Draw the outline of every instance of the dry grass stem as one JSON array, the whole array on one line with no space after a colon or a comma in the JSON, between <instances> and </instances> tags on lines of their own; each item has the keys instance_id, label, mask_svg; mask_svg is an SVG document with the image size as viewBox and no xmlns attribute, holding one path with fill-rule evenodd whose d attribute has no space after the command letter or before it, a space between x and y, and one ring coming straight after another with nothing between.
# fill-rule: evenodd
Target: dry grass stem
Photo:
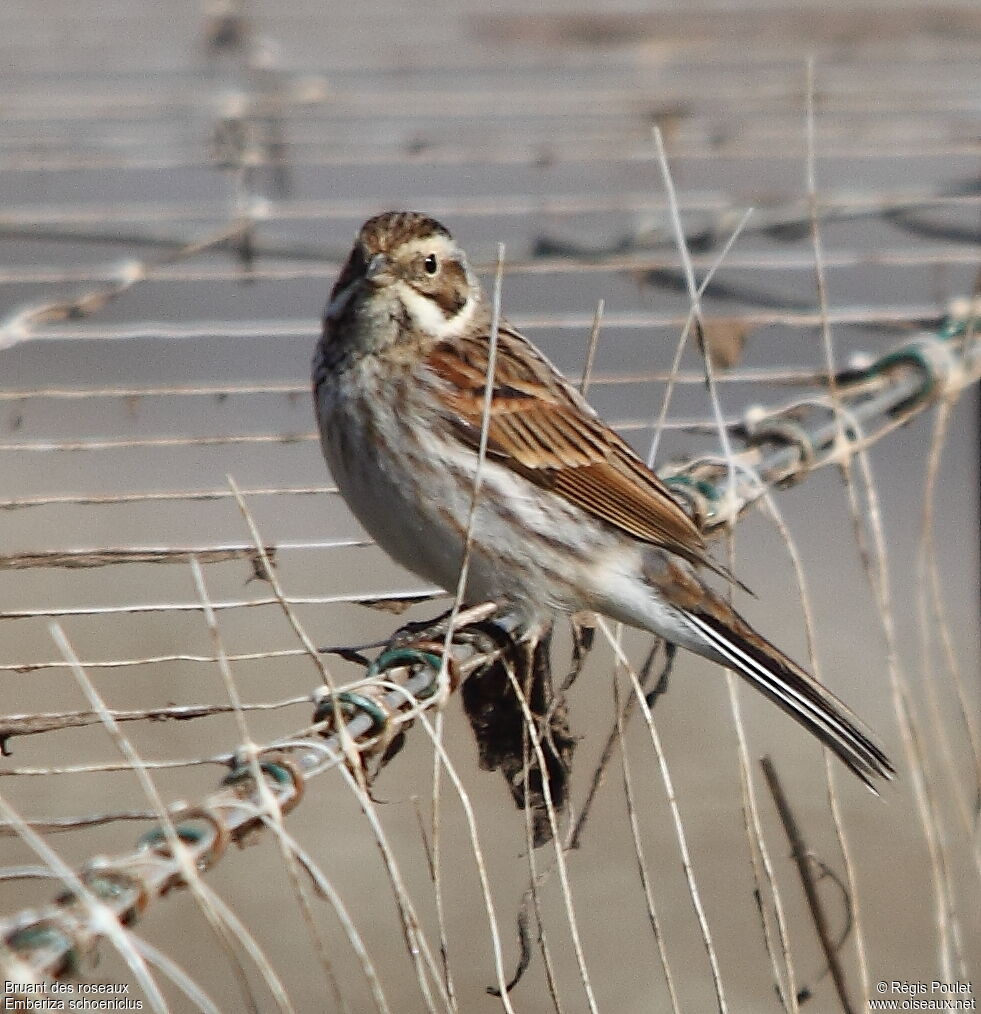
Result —
<instances>
[{"instance_id":1,"label":"dry grass stem","mask_svg":"<svg viewBox=\"0 0 981 1014\"><path fill-rule=\"evenodd\" d=\"M704 947L708 958L717 1006L720 1014L727 1014L728 1010L718 959L695 877L686 836L675 792L660 738L644 693L635 671L604 620L600 618L597 624L612 648L616 659L629 675L635 694L645 719L671 812L689 894L699 927Z\"/></svg>"}]
</instances>

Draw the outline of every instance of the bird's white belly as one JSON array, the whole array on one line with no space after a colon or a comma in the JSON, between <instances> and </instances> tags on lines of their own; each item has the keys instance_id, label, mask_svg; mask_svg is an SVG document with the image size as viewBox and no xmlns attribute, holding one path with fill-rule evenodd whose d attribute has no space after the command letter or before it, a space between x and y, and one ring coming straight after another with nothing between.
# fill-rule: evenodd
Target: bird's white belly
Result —
<instances>
[{"instance_id":1,"label":"bird's white belly","mask_svg":"<svg viewBox=\"0 0 981 1014\"><path fill-rule=\"evenodd\" d=\"M445 588L450 588L452 575L459 571L460 550L449 532L433 531L428 509L421 510L406 465L368 443L359 432L359 424L342 410L329 413L322 441L325 455L333 477L346 503L361 524L382 549L408 569Z\"/></svg>"},{"instance_id":2,"label":"bird's white belly","mask_svg":"<svg viewBox=\"0 0 981 1014\"><path fill-rule=\"evenodd\" d=\"M476 454L461 445L411 445L402 428L407 421L375 405L375 434L370 440L361 422L364 417L362 407L327 392L322 392L321 413L325 455L341 494L365 529L386 552L405 567L451 592L456 592L471 509ZM571 612L588 607L595 555L619 541L609 531L552 495L539 490L521 476L487 459L483 464L480 495L473 523L465 601L504 601L522 613L535 616L557 611Z\"/></svg>"}]
</instances>

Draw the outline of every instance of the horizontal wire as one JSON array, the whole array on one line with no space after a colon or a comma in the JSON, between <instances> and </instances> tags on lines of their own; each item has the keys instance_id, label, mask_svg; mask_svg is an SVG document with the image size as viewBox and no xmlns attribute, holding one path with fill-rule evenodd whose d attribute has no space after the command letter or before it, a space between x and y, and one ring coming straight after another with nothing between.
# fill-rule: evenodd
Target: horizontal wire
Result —
<instances>
[{"instance_id":1,"label":"horizontal wire","mask_svg":"<svg viewBox=\"0 0 981 1014\"><path fill-rule=\"evenodd\" d=\"M187 263L148 268L148 281L172 283L207 281L281 281L323 277L340 269L342 262L325 251L321 262L283 265L262 263L248 267L217 265L192 266ZM507 265L505 276L582 273L607 273L680 268L677 257L640 253L579 258L546 256L530 260L515 260ZM877 249L873 251L842 250L829 252L823 260L828 268L883 266L906 266L915 267L946 264L976 264L978 259L977 252L962 245L930 248L914 251L908 245ZM122 271L119 261L103 265L63 268L47 265L0 265L0 284L113 282ZM731 270L813 271L813 255L791 251L777 253L733 251L727 258L725 268ZM692 255L691 262L695 269L712 267L713 257ZM479 273L490 273L492 265L477 263L472 266Z\"/></svg>"},{"instance_id":2,"label":"horizontal wire","mask_svg":"<svg viewBox=\"0 0 981 1014\"><path fill-rule=\"evenodd\" d=\"M778 162L802 151L797 107L766 108L763 120L758 109L725 108L726 121L733 131L719 135L719 107L691 107L681 95L672 103L670 96L658 96L645 111L624 112L572 110L544 136L538 126L546 117L530 113L509 132L492 120L473 120L460 114L441 120L410 113L391 119L388 131L357 130L358 116L288 106L266 113L253 107L226 115L219 107L199 110L205 123L202 137L175 136L168 145L163 135L172 133L169 117L153 123L140 117L108 123L102 118L86 121L90 134L85 151L66 144L54 121L31 136L26 128L35 121L25 113L22 124L0 123L0 152L10 159L18 149L27 160L39 160L49 153L86 165L85 159L117 156L125 152L164 160L164 167L184 165L183 159L193 159L189 167L200 164L203 153L215 152L208 125L217 139L220 125L249 125L258 131L245 141L255 143L270 120L285 134L285 152L329 159L332 154L331 135L342 153L352 144L367 152L404 144L406 129L423 131L411 139L417 142L407 153L417 161L444 145L459 146L463 139L491 151L488 139L501 139L501 156L510 162L512 153L565 145L571 162L577 162L577 137L586 148L604 138L641 146L645 127L653 119L667 126L676 155L716 159L754 139L785 140L790 149L772 152ZM839 122L829 121L815 129L819 141L843 146L843 150L891 157L891 151L871 147L874 139L892 146L909 142L915 155L922 145L945 143L968 153L976 149L976 140L955 130L967 116L977 115L966 99L962 108L949 108L943 95L937 105L922 108L868 109L866 117L858 107ZM242 148L259 154L260 146ZM825 160L834 150L830 149L819 156Z\"/></svg>"},{"instance_id":3,"label":"horizontal wire","mask_svg":"<svg viewBox=\"0 0 981 1014\"><path fill-rule=\"evenodd\" d=\"M441 119L480 119L487 116L535 119L565 114L580 120L637 121L645 113L662 111L683 122L718 116L720 80L705 70L671 86L662 80L653 94L632 73L624 83L583 85L577 76L560 72L548 82L515 83L504 74L468 92L456 86L450 94L440 84L403 82L400 88L367 89L354 83L333 83L319 72L301 75L284 73L265 91L247 94L230 81L220 101L193 91L175 93L175 88L138 92L135 87L110 93L105 88L8 92L1 134L16 131L21 123L110 123L131 119L145 128L166 124L195 112L210 116L254 111L279 117L288 124L309 120L323 127L367 115L393 120L421 118L437 126ZM947 67L947 79L936 78L929 86L905 90L900 79L871 74L842 85L840 78L827 77L822 113L876 118L880 122L935 113L947 117L976 110L976 95L966 73L978 56L976 51L958 67ZM761 111L783 117L800 116L799 70L773 73L768 80L760 80L760 72L749 69L743 82L727 77L723 108L727 117L750 119ZM840 129L840 124L824 123L823 129Z\"/></svg>"},{"instance_id":4,"label":"horizontal wire","mask_svg":"<svg viewBox=\"0 0 981 1014\"><path fill-rule=\"evenodd\" d=\"M511 136L536 130L538 125L564 115L571 121L564 128L637 124L645 119L644 109L625 110L613 104L593 104L590 97L575 94L547 103L539 92L536 96L513 96L513 103L496 106L491 102L479 109L470 109L461 101L440 106L438 98L432 98L428 108L409 102L404 108L383 97L369 103L349 95L349 104L317 112L316 125L336 123L340 130L360 124L366 115L382 118L397 129L416 124L432 131L459 125L475 130L482 119L494 130L503 116L514 122ZM153 123L139 107L127 108L124 104L72 114L63 109L59 111L28 108L16 111L5 108L6 131L19 121L38 130L70 124L80 130L91 124L93 142L103 135L107 125L134 127L157 134L194 112L214 116L215 108L173 107L158 119L156 132L151 130ZM867 95L861 103L835 103L827 114L850 118L852 131L867 122L874 123L881 133L887 125L911 127L925 120L930 125L957 122L953 119L977 114L977 98L969 93L955 101L948 95L926 96L915 106L889 105L884 102L880 110L870 106ZM731 129L743 120L754 121L763 116L774 122L785 121L788 129L800 114L799 107L788 94L786 104L776 107L765 99L753 104L724 107L726 123ZM276 118L285 131L303 129L307 120L314 122L311 109L276 108ZM658 96L646 116L654 118L664 102L684 103L689 99L683 94ZM699 125L701 114L695 113L686 122ZM838 136L848 133L842 127Z\"/></svg>"},{"instance_id":5,"label":"horizontal wire","mask_svg":"<svg viewBox=\"0 0 981 1014\"><path fill-rule=\"evenodd\" d=\"M646 47L639 50L632 45L598 46L579 44L515 47L507 56L519 66L541 66L547 70L572 69L581 62L586 69L623 65L649 67L656 57L656 68L686 69L694 54L711 53L720 68L739 70L748 60L789 67L797 55L774 47L775 37L788 42L800 41L794 31L760 37L750 33L737 49L742 61L730 57L728 48L720 45L717 35L687 31L683 45L667 45L654 58ZM388 50L368 51L359 46L355 53L343 45L328 54L318 47L318 69L340 73L369 70L390 75L440 69L453 70L501 68L500 50L475 40L473 45L430 49L425 63L393 61ZM848 52L850 60L886 61L900 50L914 62L939 63L949 48L952 58L962 51L973 51L977 44L970 35L948 35L930 45L903 36L881 38L866 34L852 39ZM310 42L310 29L323 29L323 3L304 11L280 6L273 20L262 17L251 20L262 28L279 28L281 42L295 39ZM86 48L104 54L105 38L101 31L96 38L87 34L76 40L81 47L58 50L68 70L74 67L72 56L84 57L84 63L79 60L77 73L96 74L105 61L93 61ZM31 14L16 18L17 12L5 7L0 15L0 22L9 33L21 24L24 44L36 52L51 52L48 37L38 33ZM149 5L142 8L138 19L100 7L100 23L117 21L141 27L155 24L149 13L156 9ZM331 11L331 18L338 30L362 33L374 20L359 6L354 23ZM146 67L142 64L128 73L136 77L141 67L151 74L177 77L187 75L187 65L169 63ZM835 23L832 16L853 13L854 3L843 7L827 6L823 17L829 23ZM826 39L814 38L814 46L827 44L841 54L841 38L833 36ZM383 14L382 23L388 25L399 8L379 5L374 9ZM37 63L28 60L19 64L22 73L39 74ZM70 26L77 9L66 4L64 25ZM937 6L923 6L924 13L932 10L936 19ZM952 5L952 10L966 10L968 5ZM57 70L41 71L56 77ZM767 8L760 5L755 9L761 13ZM743 7L744 15L754 9ZM668 41L674 43L678 40L672 35ZM152 52L159 50L155 42Z\"/></svg>"},{"instance_id":6,"label":"horizontal wire","mask_svg":"<svg viewBox=\"0 0 981 1014\"><path fill-rule=\"evenodd\" d=\"M501 65L500 53L494 46L476 45L429 48L425 63L406 66L394 61L383 46L369 52L362 46L337 46L329 55L318 50L316 71L326 74L365 74L393 76L412 73L497 70ZM721 73L744 71L746 63L794 69L793 57L803 55L774 45L777 37L795 47L801 44L797 34L748 36L739 40L738 59L731 59L716 38L688 30L681 45L673 34L657 53L654 65L658 70L676 72L711 57L711 66ZM526 70L541 68L552 72L575 69L602 70L608 67L649 70L653 62L649 48L638 50L634 46L535 45L509 49L508 66ZM968 36L947 34L939 46L924 46L922 39L888 35L880 39L867 36L851 40L850 55L874 68L896 63L898 56L914 67L943 67L943 55L966 58L977 51L977 43ZM29 15L21 19L23 35L19 47L30 50L36 58L19 62L19 75L58 77L60 72L86 77L95 76L104 56L105 38L100 32L98 40L82 35L74 40L70 51L58 50L61 61L48 67L40 57L51 55L50 47L37 44L40 38ZM323 4L304 12L282 6L276 11L275 26L282 43L291 40L294 32L309 40L309 32L323 30ZM134 77L184 78L188 72L185 65L143 63L129 73ZM820 54L827 51L840 58L841 40L824 38L813 40L807 52ZM371 19L364 18L365 7L359 6L356 25L338 21L335 26L363 37ZM100 25L119 21L118 30L134 22L122 13L105 12L100 8ZM140 31L145 32L153 6L144 6L139 22ZM9 36L18 22L4 13L1 21ZM381 8L388 23L395 12ZM834 19L834 8L826 9L825 18ZM854 4L844 10L854 12ZM280 65L279 72L290 69Z\"/></svg>"},{"instance_id":7,"label":"horizontal wire","mask_svg":"<svg viewBox=\"0 0 981 1014\"><path fill-rule=\"evenodd\" d=\"M612 68L603 81L583 85L577 68L557 68L549 76L529 74L525 82L502 74L486 75L482 92L462 93L456 102L440 107L439 66L422 68L416 80L407 79L401 92L394 87L359 94L357 81L365 76L343 73L334 77L319 67L276 70L273 84L261 92L247 92L238 79L227 78L221 97L171 93L179 86L160 87L165 75L141 75L131 88L111 92L86 75L72 72L32 79L6 75L18 116L0 126L0 131L9 133L32 122L110 123L128 119L147 125L163 124L191 114L207 114L233 108L236 101L280 113L313 116L325 123L347 116L349 110L388 117L390 106L430 119L459 115L468 100L475 100L477 112L483 115L493 108L488 93L499 92L508 100L503 112L523 112L535 116L535 106L521 110L520 105L551 91L555 102L547 107L582 116L585 109L599 107L619 120L636 119L646 110L675 106L686 118L713 117L722 108L748 118L762 109L785 117L800 109L801 95L794 93L794 80L800 73L800 66L760 67L749 62L741 67L743 81L710 65L669 82L659 75L654 84L648 69L633 67ZM917 92L902 87L902 79L888 75L889 60L878 61L864 76L827 76L829 112L874 116L879 100L884 118L970 111L969 73L978 59L979 47L972 47L945 63L921 62L919 66L934 78ZM940 102L959 96L964 105L926 107L923 100ZM755 96L749 81L767 78ZM818 124L818 131L837 128L835 123ZM149 82L155 91L133 94ZM910 61L902 60L903 69L909 74ZM723 83L727 90L723 97L718 92ZM186 75L178 80L186 87Z\"/></svg>"},{"instance_id":8,"label":"horizontal wire","mask_svg":"<svg viewBox=\"0 0 981 1014\"><path fill-rule=\"evenodd\" d=\"M214 664L221 660L219 656L188 653L172 653L156 655L105 660L90 660L82 663L85 668L110 669L125 668L181 662ZM263 651L226 654L221 657L231 662L242 662L308 656L308 652L303 647L289 649L268 649ZM57 669L71 669L72 665L61 659L20 663L0 663L0 671L14 672L20 674L25 674L36 670Z\"/></svg>"},{"instance_id":9,"label":"horizontal wire","mask_svg":"<svg viewBox=\"0 0 981 1014\"><path fill-rule=\"evenodd\" d=\"M970 145L972 138L959 135L954 129L962 115L947 117L942 112L909 110L862 122L862 132L856 132L856 122L826 122L817 128L817 136L823 140L848 141L857 145L868 144L871 137L896 140L935 139ZM289 152L320 148L329 151L331 138L343 145L354 143L368 149L399 142L399 133L357 131L353 119L332 119L328 112L301 121L297 111L288 125L295 140L288 145ZM549 131L548 140L569 143L578 138L585 143L602 138L641 142L644 138L644 118L635 115L601 116L583 114L577 117L569 116ZM650 106L647 118L659 119L670 129L672 142L695 138L708 147L705 137L716 134L718 110L714 103L704 111L685 102L670 102L660 97ZM202 143L192 144L187 137L176 137L173 145L161 145L160 130L148 129L153 125L139 122L140 131L97 133L98 121L94 122L88 152L72 151L77 158L91 153L95 143L101 142L111 154L147 143L149 151L166 151L170 157L181 151L202 152ZM796 150L801 144L800 131L794 131L795 109L770 109L764 121L733 111L740 130L727 133L724 140L706 148L710 151L753 137L786 138ZM534 121L529 121L523 131L509 131L484 125L484 130L468 129L464 120L462 137L484 146L488 137L499 138L508 152L523 138L541 145L542 139L538 133L530 134ZM59 150L68 150L56 133L27 135L0 124L0 145L21 143L27 156L42 154L38 144L57 145ZM248 105L227 111L216 107L211 112L224 123L251 124L261 128L270 117L258 119L259 107ZM421 119L435 136L456 120L441 124ZM459 143L462 135L454 130L453 140ZM36 139L33 145L24 143L30 135ZM405 120L399 126L406 127L413 121ZM417 154L425 153L425 147L417 149ZM286 122L278 124L286 131Z\"/></svg>"},{"instance_id":10,"label":"horizontal wire","mask_svg":"<svg viewBox=\"0 0 981 1014\"><path fill-rule=\"evenodd\" d=\"M238 706L244 711L261 712L278 710L302 704L310 705L312 695L306 694L276 701L234 704L196 704L174 705L135 710L110 710L109 714L117 721L158 721L166 719L183 721L234 712ZM71 711L67 712L40 712L28 714L6 714L0 717L0 742L11 736L32 734L102 724L97 711Z\"/></svg>"},{"instance_id":11,"label":"horizontal wire","mask_svg":"<svg viewBox=\"0 0 981 1014\"><path fill-rule=\"evenodd\" d=\"M188 436L166 436L100 439L46 440L0 443L0 453L13 452L27 452L34 453L107 451L136 448L151 449L162 448L311 443L320 441L319 431L301 432L267 432L251 434ZM703 417L668 419L662 427L669 430L697 430L706 424ZM650 420L610 420L610 425L621 432L649 428Z\"/></svg>"},{"instance_id":12,"label":"horizontal wire","mask_svg":"<svg viewBox=\"0 0 981 1014\"><path fill-rule=\"evenodd\" d=\"M401 81L399 87L373 90L362 85L334 85L308 74L295 83L289 72L280 72L279 89L251 97L252 104L288 117L294 112L324 118L379 116L391 119L407 116L436 120L464 115L470 120L486 116L556 116L589 110L591 115L611 113L624 119L637 116L638 86L636 80L620 86L596 86L559 79L561 87L545 88L516 84L504 73L497 76L493 89L485 84L475 88L412 87L413 82ZM197 85L175 85L165 91L154 88L142 91L136 86L111 92L104 88L24 92L7 91L3 110L7 126L20 120L42 125L46 120L79 122L91 118L105 122L137 115L143 123L155 114L161 119L184 116L189 112L212 112L221 107ZM936 77L927 85L904 74L883 80L871 74L849 83L829 75L822 91L822 115L858 113L878 118L914 112L970 113L977 110L977 96L973 81L953 72L947 80ZM748 73L746 82L728 77L724 99L727 117L770 111L774 105L800 114L800 85L794 74L777 72L769 79ZM661 80L656 103L683 104L688 108L719 102L718 81L703 73L675 87Z\"/></svg>"},{"instance_id":13,"label":"horizontal wire","mask_svg":"<svg viewBox=\"0 0 981 1014\"><path fill-rule=\"evenodd\" d=\"M226 446L305 443L319 440L319 433L308 431L299 433L269 433L193 436L159 436L153 437L68 440L27 441L10 443L0 443L0 452L63 452L104 451L137 448L149 449L156 448Z\"/></svg>"},{"instance_id":14,"label":"horizontal wire","mask_svg":"<svg viewBox=\"0 0 981 1014\"><path fill-rule=\"evenodd\" d=\"M123 605L64 607L48 607L41 609L0 610L0 620L10 620L46 617L54 618L65 617L100 616L179 612L200 612L205 608L199 601L168 603L134 603ZM370 592L324 596L307 596L287 597L286 602L290 605L324 605L418 601L426 601L432 598L446 596L443 589L432 587L427 589L386 590L376 593ZM274 597L226 600L212 603L211 608L220 611L281 606L280 600Z\"/></svg>"},{"instance_id":15,"label":"horizontal wire","mask_svg":"<svg viewBox=\"0 0 981 1014\"><path fill-rule=\"evenodd\" d=\"M132 765L127 761L82 764L40 768L20 767L9 767L0 768L0 777L40 777L54 775L98 774L117 772L132 772ZM149 770L164 770L213 765L228 766L230 756L227 752L210 756L159 760L141 759L141 766Z\"/></svg>"},{"instance_id":16,"label":"horizontal wire","mask_svg":"<svg viewBox=\"0 0 981 1014\"><path fill-rule=\"evenodd\" d=\"M265 158L261 152L249 152L244 160L253 169L287 165L292 171L314 168L365 166L413 166L512 165L540 164L545 156L550 164L604 164L610 161L610 144L617 144L616 161L626 164L651 161L650 143L632 133L584 138L571 131L568 137L556 132L545 142L538 140L522 145L461 146L435 136L417 151L406 151L405 140L344 150L344 146L314 139L290 140L286 158ZM184 156L174 155L174 144L154 155L148 145L133 141L133 153L37 153L35 149L15 154L4 154L5 140L0 129L0 171L8 174L45 172L198 170L223 168L214 160L203 159L197 146ZM847 158L876 160L957 157L978 154L978 143L949 137L946 126L933 124L940 136L931 140L919 125L911 126L907 137L891 126L879 125L879 131L865 131L856 139L853 128L830 129L821 135L822 159ZM724 162L761 159L759 140L751 143L744 133L740 139L716 143L685 139L684 132L697 124L685 121L672 139L672 160ZM800 161L806 149L792 125L780 132L768 124L766 129L756 130L752 136L781 144L783 150L766 152L767 162Z\"/></svg>"},{"instance_id":17,"label":"horizontal wire","mask_svg":"<svg viewBox=\"0 0 981 1014\"><path fill-rule=\"evenodd\" d=\"M550 81L561 74L573 74L582 81L634 79L637 73L658 77L666 72L695 77L690 51L666 48L652 64L650 53L639 53L631 47L597 50L587 46L568 51L555 46L532 52L514 48L503 65L499 53L476 45L471 52L442 52L432 49L423 60L404 65L383 57L372 69L371 84L382 87L390 83L431 82L434 75L454 76L458 70L472 69L474 82L492 84L503 78L512 83L525 79ZM897 63L895 45L863 48L858 62L840 62L834 68L834 79L829 88L869 78L908 83L915 71L923 74L923 87L928 90L944 73L953 76L959 63L969 62L979 50L978 39L961 36L946 38L942 47L914 45L903 48L903 62ZM712 55L705 70L729 80L762 72L792 76L801 74L800 54L784 54L770 46L749 47L731 58L719 43L707 46L696 37L691 43ZM35 87L81 87L106 81L102 65L79 66L66 59L63 70L50 72L29 61L8 70L9 79L35 83ZM323 75L335 83L364 81L366 64L290 63L284 59L266 67L276 76L304 74ZM165 80L177 87L187 87L188 67L182 66L154 69L120 67L113 77L121 86L146 87L150 78ZM202 76L215 83L207 70ZM7 22L0 11L0 24Z\"/></svg>"},{"instance_id":18,"label":"horizontal wire","mask_svg":"<svg viewBox=\"0 0 981 1014\"><path fill-rule=\"evenodd\" d=\"M0 390L0 401L20 401L31 398L62 400L89 400L95 398L115 398L138 399L157 397L193 397L202 396L226 398L242 395L267 394L284 394L292 396L307 396L310 391L310 381L268 381L270 382L127 386L92 388L41 387ZM805 368L760 368L729 369L717 379L721 383L811 384L824 382L826 375L823 371ZM590 376L590 387L670 381L681 384L704 384L704 374L696 371L634 371L630 372L598 372Z\"/></svg>"},{"instance_id":19,"label":"horizontal wire","mask_svg":"<svg viewBox=\"0 0 981 1014\"><path fill-rule=\"evenodd\" d=\"M220 320L162 324L84 325L77 324L32 329L18 339L26 341L112 341L146 339L202 340L209 338L249 339L294 338L309 340L319 336L320 328L311 319L269 320L253 322ZM794 311L763 311L743 312L738 315L739 324L748 327L779 325L808 328L820 325L824 319L833 324L912 323L938 317L937 305L908 304L904 306L894 305L843 307L826 313ZM581 313L517 314L509 316L510 324L521 329L588 330L593 323L593 316ZM680 313L662 314L624 311L604 314L603 329L616 327L625 329L676 328L685 325L687 318ZM0 346L5 339L0 327Z\"/></svg>"},{"instance_id":20,"label":"horizontal wire","mask_svg":"<svg viewBox=\"0 0 981 1014\"><path fill-rule=\"evenodd\" d=\"M104 546L89 548L56 549L0 554L0 571L32 569L48 567L77 569L136 563L188 563L193 557L200 563L215 563L243 559L256 560L257 554L255 546L250 544L183 546ZM280 541L266 548L269 555L293 551L328 550L371 547L374 542L363 537L331 540Z\"/></svg>"},{"instance_id":21,"label":"horizontal wire","mask_svg":"<svg viewBox=\"0 0 981 1014\"><path fill-rule=\"evenodd\" d=\"M631 190L609 194L583 193L537 195L507 194L493 196L453 197L445 195L407 197L403 203L429 208L433 213L502 218L536 213L635 212L668 211L668 199L650 191ZM195 204L185 201L172 203L106 204L17 206L5 209L0 218L0 229L14 225L37 227L54 223L169 222L210 220L227 221L228 205L218 201ZM981 206L981 194L941 194L922 188L886 191L825 190L817 205L822 212L839 209L966 208ZM314 220L321 224L332 218L361 218L367 210L387 205L385 196L367 196L356 199L297 199L261 202L250 210L255 222ZM690 193L679 198L682 213L733 211L731 195L716 191ZM806 212L806 201L799 197L782 206Z\"/></svg>"},{"instance_id":22,"label":"horizontal wire","mask_svg":"<svg viewBox=\"0 0 981 1014\"><path fill-rule=\"evenodd\" d=\"M10 510L28 507L59 505L80 505L85 506L153 502L186 501L210 501L234 498L234 494L226 488L209 490L151 491L133 491L115 494L58 494L0 499L0 510ZM282 495L307 495L338 494L337 487L326 485L308 486L258 487L242 490L243 495L248 497Z\"/></svg>"},{"instance_id":23,"label":"horizontal wire","mask_svg":"<svg viewBox=\"0 0 981 1014\"><path fill-rule=\"evenodd\" d=\"M311 382L269 381L255 383L127 386L92 388L79 387L73 388L28 388L0 390L0 401L21 400L27 398L42 398L58 400L87 400L91 398L131 398L138 399L163 396L217 396L222 398L239 395L264 394L309 395Z\"/></svg>"}]
</instances>

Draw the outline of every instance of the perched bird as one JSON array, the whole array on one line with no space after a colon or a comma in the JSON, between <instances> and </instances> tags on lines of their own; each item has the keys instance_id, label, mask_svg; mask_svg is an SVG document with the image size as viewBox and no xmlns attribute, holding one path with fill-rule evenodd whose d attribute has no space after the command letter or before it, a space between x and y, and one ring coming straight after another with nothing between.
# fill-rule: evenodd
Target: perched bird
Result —
<instances>
[{"instance_id":1,"label":"perched bird","mask_svg":"<svg viewBox=\"0 0 981 1014\"><path fill-rule=\"evenodd\" d=\"M888 758L843 703L755 630L697 574L700 566L729 577L708 555L700 531L663 484L532 343L502 320L499 324L486 448L473 528L465 601L498 600L527 632L543 628L555 614L591 610L653 633L737 672L824 743L871 789L875 778L895 773ZM412 571L451 591L457 586L474 495L491 346L492 306L446 227L420 212L387 212L366 221L332 291L313 365L313 394L324 454L342 496L367 531L390 556Z\"/></svg>"}]
</instances>

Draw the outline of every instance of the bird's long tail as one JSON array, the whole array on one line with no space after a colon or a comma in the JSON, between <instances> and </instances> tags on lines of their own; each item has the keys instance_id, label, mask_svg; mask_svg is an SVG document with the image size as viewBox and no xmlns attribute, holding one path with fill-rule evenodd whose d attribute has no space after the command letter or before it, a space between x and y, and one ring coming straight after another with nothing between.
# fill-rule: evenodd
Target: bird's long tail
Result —
<instances>
[{"instance_id":1,"label":"bird's long tail","mask_svg":"<svg viewBox=\"0 0 981 1014\"><path fill-rule=\"evenodd\" d=\"M727 604L713 594L695 608L685 612L686 619L712 654L780 707L836 754L844 764L874 792L878 795L873 779L892 777L895 772L893 765L856 716L836 697L809 674L761 636Z\"/></svg>"}]
</instances>

